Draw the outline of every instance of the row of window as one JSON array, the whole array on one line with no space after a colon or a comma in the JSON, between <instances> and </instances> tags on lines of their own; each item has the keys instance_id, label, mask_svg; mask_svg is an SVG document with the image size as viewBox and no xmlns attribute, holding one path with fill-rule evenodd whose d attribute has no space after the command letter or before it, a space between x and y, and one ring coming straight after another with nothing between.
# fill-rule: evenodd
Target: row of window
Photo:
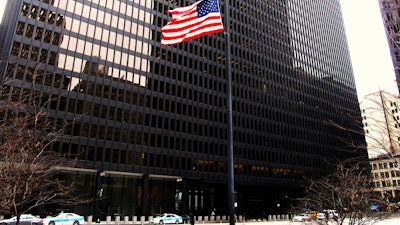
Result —
<instances>
[{"instance_id":1,"label":"row of window","mask_svg":"<svg viewBox=\"0 0 400 225\"><path fill-rule=\"evenodd\" d=\"M398 167L398 163L396 162L380 162L378 163L372 163L372 166L373 170L384 169L397 169Z\"/></svg>"},{"instance_id":2,"label":"row of window","mask_svg":"<svg viewBox=\"0 0 400 225\"><path fill-rule=\"evenodd\" d=\"M41 48L31 45L27 44L23 44L15 41L12 46L11 53L12 56L16 56L25 59L31 60L36 62L43 63L50 65L56 65L57 61L57 57L58 55L56 52Z\"/></svg>"},{"instance_id":3,"label":"row of window","mask_svg":"<svg viewBox=\"0 0 400 225\"><path fill-rule=\"evenodd\" d=\"M64 18L62 15L44 8L40 8L39 6L29 4L29 3L24 2L21 8L20 15L29 18L33 20L36 20L60 27L64 25ZM18 27L19 27L21 23L19 23ZM19 29L17 28L17 30L21 30Z\"/></svg>"},{"instance_id":4,"label":"row of window","mask_svg":"<svg viewBox=\"0 0 400 225\"><path fill-rule=\"evenodd\" d=\"M84 149L78 153L79 158L92 161L107 162L111 163L141 166L156 167L154 168L177 170L186 170L204 172L227 174L227 168L228 170L226 161L219 161L202 159L198 159L190 157L169 156L162 154L148 153L126 150L87 146L82 148ZM241 175L265 177L281 177L301 179L304 174L304 171L273 167L268 167L259 165L235 164L234 167L236 175Z\"/></svg>"},{"instance_id":5,"label":"row of window","mask_svg":"<svg viewBox=\"0 0 400 225\"><path fill-rule=\"evenodd\" d=\"M118 128L110 126L96 124L82 123L73 124L68 130L71 130L73 135L82 138L93 138L124 143L167 149L225 156L226 154L225 144L221 144L221 140L226 140L226 131L224 128L212 129L200 136L198 128L198 125L189 123L182 123L177 120L178 124L173 126L181 126L186 132L182 136L177 133L169 133L165 132L161 135L144 133L140 130L144 128L136 127ZM321 153L318 148L312 146L306 143L300 143L297 141L292 141L285 139L278 139L270 137L259 137L265 139L263 144L257 143L256 134L235 133L238 138L241 134L245 137L239 138L245 143L252 143L248 146L258 146L265 149L264 145L271 149L288 149L305 153L311 153L316 154ZM308 163L307 159L284 157L280 157L271 159L272 156L267 151L247 150L246 148L236 147L237 154L242 158L259 161L278 161L293 165L310 164L316 163L314 161ZM188 136L193 135L197 136L199 140L194 140Z\"/></svg>"},{"instance_id":6,"label":"row of window","mask_svg":"<svg viewBox=\"0 0 400 225\"><path fill-rule=\"evenodd\" d=\"M391 181L387 180L389 181L382 181L374 182L375 187L377 188L394 187L400 187L400 180L389 180Z\"/></svg>"},{"instance_id":7,"label":"row of window","mask_svg":"<svg viewBox=\"0 0 400 225\"><path fill-rule=\"evenodd\" d=\"M390 171L385 172L379 172L379 173L377 172L373 173L374 178L377 179L384 179L391 178L400 177L400 172L398 171Z\"/></svg>"}]
</instances>

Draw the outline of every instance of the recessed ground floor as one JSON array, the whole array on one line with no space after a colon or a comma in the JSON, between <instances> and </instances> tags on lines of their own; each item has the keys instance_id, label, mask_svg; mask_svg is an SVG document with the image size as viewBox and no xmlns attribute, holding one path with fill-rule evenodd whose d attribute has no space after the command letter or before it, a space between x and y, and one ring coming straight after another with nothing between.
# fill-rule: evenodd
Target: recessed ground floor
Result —
<instances>
[{"instance_id":1,"label":"recessed ground floor","mask_svg":"<svg viewBox=\"0 0 400 225\"><path fill-rule=\"evenodd\" d=\"M191 212L198 216L211 216L212 212L216 215L229 215L228 204L228 182L216 179L212 181L204 179L150 174L139 174L122 172L87 170L73 170L62 173L62 179L72 182L76 185L78 194L91 199L90 203L64 206L54 204L39 208L36 214L44 216L64 211L70 211L85 216L93 216L93 221L100 220L105 220L107 216L131 217L152 216L163 213L175 213L181 215L189 214ZM236 214L245 216L249 218L266 218L270 215L286 214L295 203L296 196L300 193L299 187L280 187L275 184L270 186L260 185L255 182L253 183L235 185L235 195Z\"/></svg>"}]
</instances>

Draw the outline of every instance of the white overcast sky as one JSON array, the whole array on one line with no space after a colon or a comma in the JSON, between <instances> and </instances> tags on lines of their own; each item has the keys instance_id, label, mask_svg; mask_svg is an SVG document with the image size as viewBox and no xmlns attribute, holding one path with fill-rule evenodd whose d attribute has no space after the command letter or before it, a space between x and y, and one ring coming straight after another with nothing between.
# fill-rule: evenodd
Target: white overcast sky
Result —
<instances>
[{"instance_id":1,"label":"white overcast sky","mask_svg":"<svg viewBox=\"0 0 400 225\"><path fill-rule=\"evenodd\" d=\"M378 3L378 0L340 0L342 7L343 14L346 30L350 51L359 99L361 101L363 97L367 94L381 90L385 90L394 94L398 94L397 88L395 82L394 70L389 51ZM0 18L1 20L6 0L0 0Z\"/></svg>"},{"instance_id":2,"label":"white overcast sky","mask_svg":"<svg viewBox=\"0 0 400 225\"><path fill-rule=\"evenodd\" d=\"M398 94L397 87L395 81L394 68L391 59L385 32L380 11L378 0L340 0L345 24L347 37L350 51L359 99L359 102L367 94L381 90L385 90L393 94Z\"/></svg>"}]
</instances>

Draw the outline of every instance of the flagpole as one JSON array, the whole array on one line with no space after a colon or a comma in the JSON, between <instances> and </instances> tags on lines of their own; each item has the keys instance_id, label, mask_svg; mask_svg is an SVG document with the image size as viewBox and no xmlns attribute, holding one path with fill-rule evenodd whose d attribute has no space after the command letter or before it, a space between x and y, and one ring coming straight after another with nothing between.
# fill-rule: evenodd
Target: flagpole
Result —
<instances>
[{"instance_id":1,"label":"flagpole","mask_svg":"<svg viewBox=\"0 0 400 225\"><path fill-rule=\"evenodd\" d=\"M234 170L233 147L233 138L232 105L232 88L231 65L230 40L230 31L229 8L229 0L224 0L224 21L225 25L224 28L224 32L226 40L226 45L225 43L226 49L225 55L226 61L226 77L227 81L226 85L227 93L227 109L228 145L227 149L228 171L228 197L229 217L229 221L230 225L235 225L235 202L234 197L235 199L234 192Z\"/></svg>"}]
</instances>

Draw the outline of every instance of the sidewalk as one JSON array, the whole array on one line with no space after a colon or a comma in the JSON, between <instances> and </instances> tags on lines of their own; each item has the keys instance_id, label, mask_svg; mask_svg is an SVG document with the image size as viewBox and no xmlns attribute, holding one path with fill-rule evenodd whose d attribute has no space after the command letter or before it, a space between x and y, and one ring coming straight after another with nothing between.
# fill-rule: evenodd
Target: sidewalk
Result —
<instances>
[{"instance_id":1,"label":"sidewalk","mask_svg":"<svg viewBox=\"0 0 400 225\"><path fill-rule=\"evenodd\" d=\"M290 222L287 220L275 220L273 221L254 221L240 222L236 222L235 225L298 225L309 224L313 224L310 222L303 223L297 222ZM211 222L199 222L194 225L200 225L204 224L209 225L229 225L229 222L223 222L219 223Z\"/></svg>"},{"instance_id":2,"label":"sidewalk","mask_svg":"<svg viewBox=\"0 0 400 225\"><path fill-rule=\"evenodd\" d=\"M240 222L236 222L235 225L267 225L265 224L272 225L295 225L312 224L311 222L303 223L295 222L295 223L287 221L288 220L284 220L280 221L254 221ZM94 223L96 222L88 223L84 223L87 224L97 225L95 224L107 225L153 225L153 224L146 221L143 223L138 222L134 223L125 223L122 221L118 223L114 221L107 223L106 221L102 221L99 223ZM196 221L195 225L229 225L229 222L216 222L200 221ZM191 225L189 224L183 224L186 225Z\"/></svg>"},{"instance_id":3,"label":"sidewalk","mask_svg":"<svg viewBox=\"0 0 400 225\"><path fill-rule=\"evenodd\" d=\"M235 225L317 225L321 224L316 221L304 222L296 222L282 221L284 220L278 221L279 220L275 221L254 221L240 222L236 222ZM400 225L400 215L396 215L391 217L383 219L373 224L375 225ZM229 223L210 223L206 222L203 224L210 225L229 225ZM332 220L328 221L328 225L337 225L338 223ZM194 225L201 225L204 223L197 223ZM343 224L346 225L346 219Z\"/></svg>"},{"instance_id":4,"label":"sidewalk","mask_svg":"<svg viewBox=\"0 0 400 225\"><path fill-rule=\"evenodd\" d=\"M316 221L304 222L291 222L287 220L271 220L267 221L267 220L262 221L248 220L250 221L236 222L235 225L317 225L321 224ZM373 224L375 225L395 225L400 224L400 215L393 215L394 216L380 220ZM102 221L99 223L88 223L86 224L91 224L96 225L94 224L109 225L153 225L146 221L142 224L139 220L135 223L129 222L131 223L125 223L122 221L119 223L113 221L109 223L106 223L106 221ZM218 222L200 221L196 221L195 225L229 225L229 222ZM336 221L330 220L327 225L337 225ZM347 224L345 221L343 224Z\"/></svg>"},{"instance_id":5,"label":"sidewalk","mask_svg":"<svg viewBox=\"0 0 400 225\"><path fill-rule=\"evenodd\" d=\"M316 221L304 222L290 222L286 220L277 220L275 221L254 221L240 222L236 222L235 225L317 225L321 224ZM396 217L392 217L378 221L378 222L374 223L374 225L400 225L400 217L398 216ZM199 222L194 225L204 225L202 224L209 225L229 225L229 223L227 222L218 223L212 222L214 223L206 222ZM329 221L327 225L337 225L337 223L333 221ZM345 221L343 224L347 224Z\"/></svg>"}]
</instances>

